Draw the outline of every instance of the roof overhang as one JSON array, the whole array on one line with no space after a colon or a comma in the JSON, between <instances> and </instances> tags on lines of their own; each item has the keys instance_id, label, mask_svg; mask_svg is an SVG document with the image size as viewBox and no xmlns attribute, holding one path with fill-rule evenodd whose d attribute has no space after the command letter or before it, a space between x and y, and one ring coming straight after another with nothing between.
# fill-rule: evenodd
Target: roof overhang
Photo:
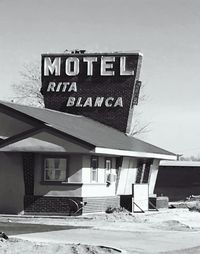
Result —
<instances>
[{"instance_id":1,"label":"roof overhang","mask_svg":"<svg viewBox=\"0 0 200 254\"><path fill-rule=\"evenodd\" d=\"M125 150L112 149L99 147L96 147L95 149L95 153L100 154L114 155L121 156L133 157L144 158L152 158L164 160L177 160L177 159L176 155L160 154L153 153L141 152Z\"/></svg>"}]
</instances>

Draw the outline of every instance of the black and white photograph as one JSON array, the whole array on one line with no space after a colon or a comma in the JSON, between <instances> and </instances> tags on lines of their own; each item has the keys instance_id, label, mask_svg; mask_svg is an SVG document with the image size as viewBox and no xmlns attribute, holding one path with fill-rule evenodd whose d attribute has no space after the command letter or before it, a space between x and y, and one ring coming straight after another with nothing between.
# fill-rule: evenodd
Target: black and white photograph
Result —
<instances>
[{"instance_id":1,"label":"black and white photograph","mask_svg":"<svg viewBox=\"0 0 200 254\"><path fill-rule=\"evenodd\" d=\"M196 254L200 253L200 69L200 0L194 0L9 0L0 0L0 253L61 254Z\"/></svg>"}]
</instances>

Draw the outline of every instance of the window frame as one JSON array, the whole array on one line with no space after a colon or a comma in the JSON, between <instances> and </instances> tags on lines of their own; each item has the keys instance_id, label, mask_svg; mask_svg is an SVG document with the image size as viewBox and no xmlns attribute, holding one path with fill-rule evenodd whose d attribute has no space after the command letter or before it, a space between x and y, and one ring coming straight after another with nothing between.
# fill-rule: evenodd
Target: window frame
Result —
<instances>
[{"instance_id":1,"label":"window frame","mask_svg":"<svg viewBox=\"0 0 200 254\"><path fill-rule=\"evenodd\" d=\"M52 183L59 184L63 182L68 182L68 170L69 160L69 156L63 155L44 155L42 159L42 182L48 184L48 183L50 184ZM65 179L61 180L52 179L48 180L46 178L46 171L49 169L46 169L45 165L45 161L48 159L65 159L66 163L65 174Z\"/></svg>"},{"instance_id":2,"label":"window frame","mask_svg":"<svg viewBox=\"0 0 200 254\"><path fill-rule=\"evenodd\" d=\"M107 178L109 174L112 174L112 158L110 157L106 157L104 158L104 162L105 176L104 177L105 181L104 179L105 183L109 180ZM108 170L106 167L106 161L109 160L110 162L110 170L109 168L110 172L108 174L107 170Z\"/></svg>"},{"instance_id":3,"label":"window frame","mask_svg":"<svg viewBox=\"0 0 200 254\"><path fill-rule=\"evenodd\" d=\"M93 183L98 183L98 177L99 161L99 157L97 156L91 156L90 165L90 182ZM91 162L95 159L96 160L96 164L97 164L95 168L93 167L93 163ZM96 179L93 179L94 173L96 174L96 178L95 176Z\"/></svg>"}]
</instances>

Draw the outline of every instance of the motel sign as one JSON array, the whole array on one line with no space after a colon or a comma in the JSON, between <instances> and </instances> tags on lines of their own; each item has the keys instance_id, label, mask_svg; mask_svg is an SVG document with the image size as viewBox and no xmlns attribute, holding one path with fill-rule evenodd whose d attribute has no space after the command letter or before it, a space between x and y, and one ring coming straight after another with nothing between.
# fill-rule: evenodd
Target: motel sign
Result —
<instances>
[{"instance_id":1,"label":"motel sign","mask_svg":"<svg viewBox=\"0 0 200 254\"><path fill-rule=\"evenodd\" d=\"M140 86L139 75L142 57L140 53L106 53L96 54L98 53L64 54L42 54L42 87L41 91L44 96L45 107L56 110L85 116L93 119L124 132L128 133L131 127L133 110L134 105L139 95L138 90L138 86Z\"/></svg>"}]
</instances>

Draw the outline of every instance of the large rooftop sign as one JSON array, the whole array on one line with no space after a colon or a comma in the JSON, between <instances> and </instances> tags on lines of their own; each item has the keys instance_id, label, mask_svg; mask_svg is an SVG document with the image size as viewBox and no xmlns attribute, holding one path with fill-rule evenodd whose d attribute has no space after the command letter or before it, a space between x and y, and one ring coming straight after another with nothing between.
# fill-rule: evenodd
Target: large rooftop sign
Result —
<instances>
[{"instance_id":1,"label":"large rooftop sign","mask_svg":"<svg viewBox=\"0 0 200 254\"><path fill-rule=\"evenodd\" d=\"M140 85L141 82L138 81L141 62L141 53L94 53L68 54L62 53L64 54L42 54L42 89L41 91L44 96L45 107L74 114L83 115L108 125L121 131L129 133L132 121L133 107L137 104Z\"/></svg>"}]
</instances>

